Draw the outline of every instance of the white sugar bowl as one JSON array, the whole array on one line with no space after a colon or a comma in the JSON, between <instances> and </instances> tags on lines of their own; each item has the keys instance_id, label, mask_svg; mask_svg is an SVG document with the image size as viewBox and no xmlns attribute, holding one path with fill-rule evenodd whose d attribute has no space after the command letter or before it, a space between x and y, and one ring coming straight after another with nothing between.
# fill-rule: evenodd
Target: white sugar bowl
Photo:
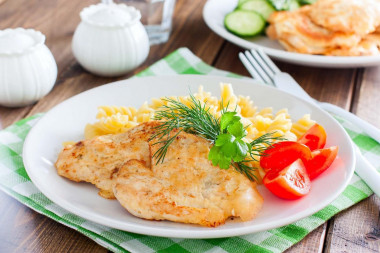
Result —
<instances>
[{"instance_id":1,"label":"white sugar bowl","mask_svg":"<svg viewBox=\"0 0 380 253\"><path fill-rule=\"evenodd\" d=\"M150 46L147 32L140 21L141 17L141 13L133 7L122 4L106 4L100 3L83 9L80 14L81 22L78 26L74 34L72 44L73 54L81 65L88 71L101 76L118 76L126 73L137 67L147 58Z\"/></svg>"},{"instance_id":2,"label":"white sugar bowl","mask_svg":"<svg viewBox=\"0 0 380 253\"><path fill-rule=\"evenodd\" d=\"M10 29L0 30L0 105L11 107L15 107L24 106L35 102L40 99L50 91L54 85L57 77L57 65L52 54L45 44L45 36L41 33L32 29L15 28L17 29Z\"/></svg>"}]
</instances>

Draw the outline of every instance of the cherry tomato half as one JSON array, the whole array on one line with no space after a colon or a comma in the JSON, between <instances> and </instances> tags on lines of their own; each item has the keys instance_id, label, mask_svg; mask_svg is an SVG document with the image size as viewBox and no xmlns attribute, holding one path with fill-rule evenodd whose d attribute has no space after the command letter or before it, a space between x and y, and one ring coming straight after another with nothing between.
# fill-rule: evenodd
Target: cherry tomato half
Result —
<instances>
[{"instance_id":1,"label":"cherry tomato half","mask_svg":"<svg viewBox=\"0 0 380 253\"><path fill-rule=\"evenodd\" d=\"M300 158L305 164L311 157L311 153L310 149L306 146L297 142L289 141L284 141L276 143L263 152L260 161L260 165L265 171L269 171L274 170L277 172L283 169L291 164L295 161Z\"/></svg>"},{"instance_id":2,"label":"cherry tomato half","mask_svg":"<svg viewBox=\"0 0 380 253\"><path fill-rule=\"evenodd\" d=\"M327 136L325 131L323 127L322 126L318 124L314 124L303 136L302 135L298 141L298 142L305 145L309 147L311 151L323 148L325 145Z\"/></svg>"},{"instance_id":3,"label":"cherry tomato half","mask_svg":"<svg viewBox=\"0 0 380 253\"><path fill-rule=\"evenodd\" d=\"M263 179L263 182L267 189L277 196L281 198L291 200L300 198L304 196L309 193L311 186L310 180L307 173L304 165L301 159L298 159L290 165L278 172L272 170L267 173Z\"/></svg>"},{"instance_id":4,"label":"cherry tomato half","mask_svg":"<svg viewBox=\"0 0 380 253\"><path fill-rule=\"evenodd\" d=\"M318 176L323 172L329 168L335 159L338 153L338 146L334 146L329 148L323 149L319 149L312 152L312 158L308 161L305 164L306 169L310 179L312 180Z\"/></svg>"}]
</instances>

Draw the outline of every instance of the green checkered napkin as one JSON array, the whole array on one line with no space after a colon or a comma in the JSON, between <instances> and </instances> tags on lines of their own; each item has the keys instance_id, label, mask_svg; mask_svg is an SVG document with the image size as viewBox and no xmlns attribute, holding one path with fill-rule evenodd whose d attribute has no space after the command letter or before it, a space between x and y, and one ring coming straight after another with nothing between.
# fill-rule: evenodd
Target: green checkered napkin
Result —
<instances>
[{"instance_id":1,"label":"green checkered napkin","mask_svg":"<svg viewBox=\"0 0 380 253\"><path fill-rule=\"evenodd\" d=\"M30 180L24 168L21 155L24 139L31 128L38 120L41 115L36 115L20 121L0 132L0 188L11 196L34 210L78 231L92 239L97 243L114 252L202 252L282 252L298 242L313 230L337 213L370 196L372 192L369 188L358 176L354 175L349 185L341 195L327 207L311 216L298 221L290 225L266 231L237 237L213 239L189 239L165 238L135 234L114 229L94 223L68 212L45 197L34 185ZM237 77L237 75L227 72L218 70L204 63L186 48L180 48L136 76L138 77L155 75L192 74L231 76ZM337 118L366 157L378 170L380 167L380 144L369 137L353 124L342 119Z\"/></svg>"}]
</instances>

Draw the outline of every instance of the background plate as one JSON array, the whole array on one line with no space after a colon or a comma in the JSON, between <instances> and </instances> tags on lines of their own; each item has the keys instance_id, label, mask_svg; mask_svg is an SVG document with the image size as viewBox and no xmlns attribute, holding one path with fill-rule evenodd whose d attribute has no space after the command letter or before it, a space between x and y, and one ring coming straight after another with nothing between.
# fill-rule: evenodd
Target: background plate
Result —
<instances>
[{"instance_id":1,"label":"background plate","mask_svg":"<svg viewBox=\"0 0 380 253\"><path fill-rule=\"evenodd\" d=\"M222 77L181 75L175 76L150 77L129 79L106 85L84 92L69 99L56 106L44 115L32 129L27 137L24 145L23 156L25 167L33 183L52 201L71 212L89 220L111 227L127 231L143 234L170 237L197 238L210 238L234 236L261 231L282 226L317 212L336 198L346 187L354 171L354 155L349 137L343 129L331 116L309 103L271 87L256 84L251 81ZM108 105L141 106L144 102L156 97L179 95L188 95L190 88L194 93L200 85L204 85L206 91L211 91L213 95L220 96L220 82L232 83L235 94L250 96L258 107L266 107L271 106L276 110L286 107L294 120L308 113L325 128L328 135L327 146L339 145L339 156L330 169L313 181L311 193L298 201L285 201L274 196L262 186L258 187L265 200L263 207L257 218L249 222L229 221L224 225L214 228L208 228L195 225L184 224L165 221L149 221L132 216L115 200L107 200L97 195L98 189L88 183L75 183L59 176L54 168L54 164L61 149L63 142L72 140L77 141L83 139L83 131L86 124L94 122L98 105Z\"/></svg>"},{"instance_id":2,"label":"background plate","mask_svg":"<svg viewBox=\"0 0 380 253\"><path fill-rule=\"evenodd\" d=\"M380 64L380 55L376 56L366 56L346 57L330 56L312 55L288 52L276 41L270 39L264 36L259 36L251 38L241 38L227 31L224 25L224 19L225 15L233 10L237 5L237 0L210 0L206 2L203 11L203 18L210 29L223 38L239 46L247 49L256 48L262 48L264 52L273 58L278 60L301 65L313 66L333 68L364 67L378 65Z\"/></svg>"}]
</instances>

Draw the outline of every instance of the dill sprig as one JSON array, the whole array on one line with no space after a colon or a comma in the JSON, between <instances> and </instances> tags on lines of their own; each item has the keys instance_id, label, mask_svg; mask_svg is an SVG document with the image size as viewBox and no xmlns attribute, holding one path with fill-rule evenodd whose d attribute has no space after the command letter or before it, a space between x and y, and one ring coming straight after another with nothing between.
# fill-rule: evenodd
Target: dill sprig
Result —
<instances>
[{"instance_id":1,"label":"dill sprig","mask_svg":"<svg viewBox=\"0 0 380 253\"><path fill-rule=\"evenodd\" d=\"M257 180L256 174L252 173L257 169L245 164L247 163L255 161L257 162L260 161L256 158L263 156L265 150L266 150L272 146L275 141L281 141L285 139L281 136L273 136L275 132L271 132L263 135L257 138L251 142L249 143L251 147L250 151L249 152L249 158L247 157L243 160L237 163L237 166L232 163L232 164L237 171L243 174L252 181Z\"/></svg>"},{"instance_id":2,"label":"dill sprig","mask_svg":"<svg viewBox=\"0 0 380 253\"><path fill-rule=\"evenodd\" d=\"M153 145L162 145L152 156L157 159L156 164L163 162L169 147L176 138L182 131L200 136L208 140L214 145L210 150L208 158L212 161L213 165L218 166L222 169L228 169L231 165L239 172L243 174L252 181L256 179L254 172L255 168L248 165L248 162L257 161L256 157L261 155L274 141L279 140L279 137L274 137L272 132L265 134L249 143L247 143L242 140L247 134L246 128L240 121L241 117L237 115L237 111L227 111L227 107L221 106L221 118L216 118L210 111L210 107L207 106L207 100L204 104L192 95L190 95L190 105L188 106L177 100L170 98L162 99L168 104L162 106L155 114L154 119L163 122L156 128L156 132L149 140L158 139Z\"/></svg>"},{"instance_id":3,"label":"dill sprig","mask_svg":"<svg viewBox=\"0 0 380 253\"><path fill-rule=\"evenodd\" d=\"M190 97L191 104L188 106L177 100L170 98L164 98L163 101L167 102L167 105L163 105L156 113L154 117L155 120L161 120L164 122L156 128L157 132L150 138L151 140L156 138L161 140L152 145L163 144L152 157L158 158L156 163L163 162L165 156L170 145L175 139L181 131L198 135L212 142L212 144L220 133L219 119L215 118L210 112L210 108L206 106L206 103L203 104L192 95ZM178 129L177 133L171 136L172 130Z\"/></svg>"},{"instance_id":4,"label":"dill sprig","mask_svg":"<svg viewBox=\"0 0 380 253\"><path fill-rule=\"evenodd\" d=\"M281 141L285 140L283 136L274 136L275 132L271 132L263 135L253 140L250 144L252 148L251 149L249 154L253 161L259 161L255 158L262 156L264 151L271 147L274 142L277 141Z\"/></svg>"},{"instance_id":5,"label":"dill sprig","mask_svg":"<svg viewBox=\"0 0 380 253\"><path fill-rule=\"evenodd\" d=\"M254 172L256 169L256 168L246 165L246 161L240 161L242 162L235 163L231 163L235 170L244 175L251 181L256 181L258 180Z\"/></svg>"}]
</instances>

